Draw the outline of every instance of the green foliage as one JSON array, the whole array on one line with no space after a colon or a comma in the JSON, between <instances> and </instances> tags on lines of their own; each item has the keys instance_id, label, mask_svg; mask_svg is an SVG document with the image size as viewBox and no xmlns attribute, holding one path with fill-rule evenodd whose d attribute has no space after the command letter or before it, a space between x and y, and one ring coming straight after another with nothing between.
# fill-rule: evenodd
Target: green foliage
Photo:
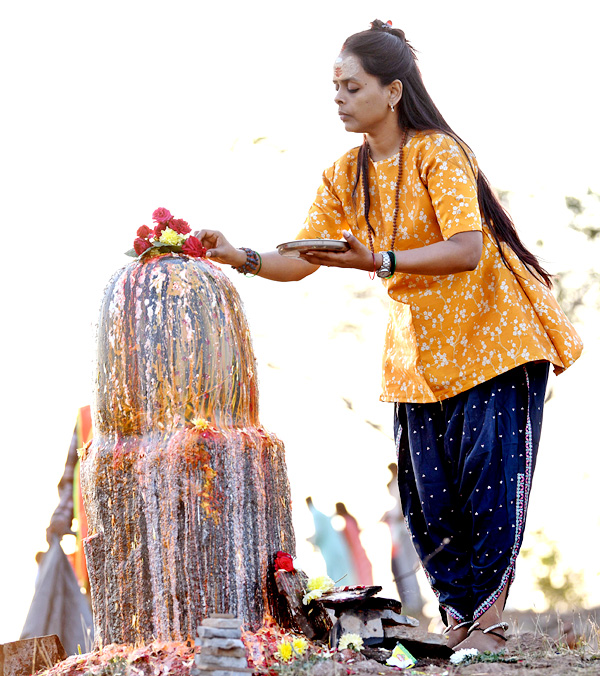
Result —
<instances>
[{"instance_id":1,"label":"green foliage","mask_svg":"<svg viewBox=\"0 0 600 676\"><path fill-rule=\"evenodd\" d=\"M125 658L117 656L112 658L100 671L94 672L87 672L82 676L127 676L130 672L129 666L127 661Z\"/></svg>"},{"instance_id":2,"label":"green foliage","mask_svg":"<svg viewBox=\"0 0 600 676\"><path fill-rule=\"evenodd\" d=\"M299 658L286 663L281 663L273 666L271 670L274 674L278 674L280 676L306 676L310 675L317 664L331 659L330 656L315 654L307 654Z\"/></svg>"},{"instance_id":3,"label":"green foliage","mask_svg":"<svg viewBox=\"0 0 600 676\"><path fill-rule=\"evenodd\" d=\"M563 565L560 551L556 543L548 538L541 529L532 533L535 540L535 545L522 551L523 557L531 559L538 556L535 577L536 588L542 592L549 607L560 612L575 608L582 607L584 603L584 595L581 590L583 586L583 572L574 571ZM538 553L541 548L542 554Z\"/></svg>"},{"instance_id":4,"label":"green foliage","mask_svg":"<svg viewBox=\"0 0 600 676\"><path fill-rule=\"evenodd\" d=\"M587 269L579 269L561 273L555 276L554 283L557 299L559 303L569 318L573 321L581 320L580 311L586 307L600 310L600 274L595 268ZM581 197L567 196L564 201L572 216L569 227L583 236L580 246L588 252L590 247L597 247L600 240L600 194L588 189L587 194Z\"/></svg>"},{"instance_id":5,"label":"green foliage","mask_svg":"<svg viewBox=\"0 0 600 676\"><path fill-rule=\"evenodd\" d=\"M481 652L475 655L465 657L460 663L460 666L465 666L469 664L480 663L492 663L496 662L509 663L517 663L523 659L516 656L507 656L505 651L497 652L493 653L489 651Z\"/></svg>"}]
</instances>

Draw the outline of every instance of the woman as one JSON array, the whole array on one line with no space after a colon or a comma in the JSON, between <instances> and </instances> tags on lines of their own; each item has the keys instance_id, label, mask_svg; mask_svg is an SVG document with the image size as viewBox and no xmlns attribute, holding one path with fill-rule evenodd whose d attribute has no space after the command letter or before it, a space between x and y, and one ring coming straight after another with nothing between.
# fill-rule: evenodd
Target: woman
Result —
<instances>
[{"instance_id":1,"label":"woman","mask_svg":"<svg viewBox=\"0 0 600 676\"><path fill-rule=\"evenodd\" d=\"M558 374L573 363L581 353L581 341L550 293L550 276L521 242L510 219L493 194L470 149L449 127L425 90L413 51L402 31L376 20L369 30L348 37L334 65L335 100L345 129L365 134L363 146L350 150L326 172L299 238L345 239L350 248L342 253L311 251L298 260L233 247L219 231L199 232L211 260L232 265L241 272L279 281L297 281L312 273L321 265L370 271L383 279L392 300L383 359L383 400L395 403L395 430L399 462L399 480L403 509L417 550L439 602L451 647L498 651L506 641L502 613L521 543L541 424L544 393L550 363Z\"/></svg>"}]
</instances>

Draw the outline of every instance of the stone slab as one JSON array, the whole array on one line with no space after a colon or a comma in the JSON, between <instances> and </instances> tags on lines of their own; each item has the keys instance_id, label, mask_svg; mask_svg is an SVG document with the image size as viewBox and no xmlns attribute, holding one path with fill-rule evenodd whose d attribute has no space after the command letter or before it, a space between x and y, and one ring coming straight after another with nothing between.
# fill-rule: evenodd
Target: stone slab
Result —
<instances>
[{"instance_id":1,"label":"stone slab","mask_svg":"<svg viewBox=\"0 0 600 676\"><path fill-rule=\"evenodd\" d=\"M384 627L384 634L386 643L399 640L415 657L446 657L452 654L453 651L447 646L447 637L440 634L429 633L423 629L406 626L391 626L389 627Z\"/></svg>"},{"instance_id":2,"label":"stone slab","mask_svg":"<svg viewBox=\"0 0 600 676\"><path fill-rule=\"evenodd\" d=\"M0 645L0 676L29 676L36 671L49 668L68 657L57 635L49 635L11 642Z\"/></svg>"},{"instance_id":3,"label":"stone slab","mask_svg":"<svg viewBox=\"0 0 600 676\"><path fill-rule=\"evenodd\" d=\"M420 623L418 619L405 615L397 613L390 609L386 609L381 611L381 618L384 624L384 625L389 624L403 625L407 626L418 627Z\"/></svg>"},{"instance_id":4,"label":"stone slab","mask_svg":"<svg viewBox=\"0 0 600 676\"><path fill-rule=\"evenodd\" d=\"M204 664L192 666L192 673L202 674L202 676L208 676L211 674L218 676L226 674L233 674L237 676L241 673L252 673L253 669L246 667L217 667Z\"/></svg>"},{"instance_id":5,"label":"stone slab","mask_svg":"<svg viewBox=\"0 0 600 676\"><path fill-rule=\"evenodd\" d=\"M246 656L236 657L218 656L207 654L201 652L196 663L199 667L204 664L209 665L213 668L219 668L240 667L244 668L248 666Z\"/></svg>"},{"instance_id":6,"label":"stone slab","mask_svg":"<svg viewBox=\"0 0 600 676\"><path fill-rule=\"evenodd\" d=\"M201 649L201 655L212 655L224 657L246 657L246 652L244 647L238 648L223 648L208 646L203 645Z\"/></svg>"},{"instance_id":7,"label":"stone slab","mask_svg":"<svg viewBox=\"0 0 600 676\"><path fill-rule=\"evenodd\" d=\"M350 610L342 613L338 620L340 626L342 630L342 634L347 633L353 633L359 635L364 639L377 638L383 639L384 633L381 617L379 611L368 611Z\"/></svg>"},{"instance_id":8,"label":"stone slab","mask_svg":"<svg viewBox=\"0 0 600 676\"><path fill-rule=\"evenodd\" d=\"M237 639L241 638L241 633L240 629L228 629L208 627L201 626L197 628L198 637L203 638L228 638Z\"/></svg>"},{"instance_id":9,"label":"stone slab","mask_svg":"<svg viewBox=\"0 0 600 676\"><path fill-rule=\"evenodd\" d=\"M201 623L203 627L219 628L224 629L240 629L242 624L242 620L235 618L230 619L220 618L206 618Z\"/></svg>"},{"instance_id":10,"label":"stone slab","mask_svg":"<svg viewBox=\"0 0 600 676\"><path fill-rule=\"evenodd\" d=\"M199 642L203 649L206 647L228 650L241 648L241 650L245 648L244 644L241 639L223 638L202 638Z\"/></svg>"},{"instance_id":11,"label":"stone slab","mask_svg":"<svg viewBox=\"0 0 600 676\"><path fill-rule=\"evenodd\" d=\"M235 615L228 613L210 613L209 617L212 618L230 619L234 619Z\"/></svg>"}]
</instances>

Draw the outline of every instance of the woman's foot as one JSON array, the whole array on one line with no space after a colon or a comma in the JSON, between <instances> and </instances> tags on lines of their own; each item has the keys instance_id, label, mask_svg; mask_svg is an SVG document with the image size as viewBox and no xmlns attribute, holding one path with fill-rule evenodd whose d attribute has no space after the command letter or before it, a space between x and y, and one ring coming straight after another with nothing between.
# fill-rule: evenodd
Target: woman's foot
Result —
<instances>
[{"instance_id":1,"label":"woman's foot","mask_svg":"<svg viewBox=\"0 0 600 676\"><path fill-rule=\"evenodd\" d=\"M506 641L505 631L509 626L505 623L499 623L485 627L481 627L477 621L468 632L467 636L464 640L453 647L455 651L475 648L482 652L486 652L497 653L505 649Z\"/></svg>"},{"instance_id":2,"label":"woman's foot","mask_svg":"<svg viewBox=\"0 0 600 676\"><path fill-rule=\"evenodd\" d=\"M443 633L448 637L448 647L453 649L467 638L468 634L468 630L471 625L471 621L457 623L450 620L450 624Z\"/></svg>"}]
</instances>

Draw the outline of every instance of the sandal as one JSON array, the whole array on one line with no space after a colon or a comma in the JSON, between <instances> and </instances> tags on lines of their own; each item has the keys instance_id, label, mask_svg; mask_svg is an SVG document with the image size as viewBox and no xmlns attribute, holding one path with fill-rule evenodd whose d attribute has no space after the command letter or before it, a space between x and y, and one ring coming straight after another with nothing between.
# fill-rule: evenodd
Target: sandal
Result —
<instances>
[{"instance_id":1,"label":"sandal","mask_svg":"<svg viewBox=\"0 0 600 676\"><path fill-rule=\"evenodd\" d=\"M485 634L490 634L506 642L508 640L507 637L492 630L496 629L503 629L504 631L508 630L509 626L508 622L501 622L491 625L485 629L480 627L480 623L477 621L472 624L467 633L469 637L473 631L481 631Z\"/></svg>"}]
</instances>

